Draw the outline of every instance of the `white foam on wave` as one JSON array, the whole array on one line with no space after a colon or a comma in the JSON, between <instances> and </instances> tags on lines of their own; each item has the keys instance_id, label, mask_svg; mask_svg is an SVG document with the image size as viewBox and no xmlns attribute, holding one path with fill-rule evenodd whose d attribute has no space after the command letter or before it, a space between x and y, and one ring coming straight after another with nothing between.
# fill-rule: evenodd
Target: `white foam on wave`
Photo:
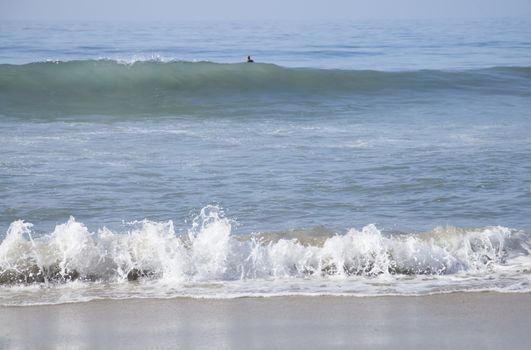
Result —
<instances>
[{"instance_id":1,"label":"white foam on wave","mask_svg":"<svg viewBox=\"0 0 531 350\"><path fill-rule=\"evenodd\" d=\"M159 54L153 54L151 55L135 55L128 57L115 57L111 58L107 57L100 57L99 60L111 60L117 63L127 65L132 65L139 62L157 62L162 63L175 62L179 62L176 59L168 57L163 56Z\"/></svg>"},{"instance_id":2,"label":"white foam on wave","mask_svg":"<svg viewBox=\"0 0 531 350\"><path fill-rule=\"evenodd\" d=\"M212 205L203 208L186 234L177 235L172 221L160 222L145 220L133 223L131 229L124 233L114 232L104 227L93 233L72 217L49 234L34 239L31 224L19 220L11 224L0 246L0 300L8 304L24 293L32 293L36 284L41 286L39 295L60 295L63 301L65 290L71 290L72 299L85 300L88 294L93 297L164 297L179 296L210 297L309 294L354 295L410 295L463 290L531 291L531 264L529 234L499 226L473 230L448 228L417 235L385 235L372 224L359 230L351 229L344 234L322 237L308 241L279 237L273 239L266 235L231 236L233 221L225 217L221 209Z\"/></svg>"}]
</instances>

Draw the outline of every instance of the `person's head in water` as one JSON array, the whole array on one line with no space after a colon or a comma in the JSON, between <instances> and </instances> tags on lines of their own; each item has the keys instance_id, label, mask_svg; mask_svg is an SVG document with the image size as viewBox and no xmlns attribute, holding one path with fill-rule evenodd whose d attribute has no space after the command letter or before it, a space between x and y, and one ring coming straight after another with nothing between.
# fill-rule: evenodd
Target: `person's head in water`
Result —
<instances>
[{"instance_id":1,"label":"person's head in water","mask_svg":"<svg viewBox=\"0 0 531 350\"><path fill-rule=\"evenodd\" d=\"M251 57L252 56L247 56L247 63L253 63L254 62Z\"/></svg>"}]
</instances>

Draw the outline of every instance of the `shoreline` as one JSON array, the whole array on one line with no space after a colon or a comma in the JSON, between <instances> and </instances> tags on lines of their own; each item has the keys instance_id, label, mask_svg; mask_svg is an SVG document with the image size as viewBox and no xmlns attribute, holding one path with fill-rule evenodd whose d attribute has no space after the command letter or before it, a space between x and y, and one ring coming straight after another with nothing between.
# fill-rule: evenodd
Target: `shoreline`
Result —
<instances>
[{"instance_id":1,"label":"shoreline","mask_svg":"<svg viewBox=\"0 0 531 350\"><path fill-rule=\"evenodd\" d=\"M531 339L528 326L531 321L531 293L505 293L483 292L479 293L454 293L419 296L352 297L342 296L284 296L265 298L210 299L175 298L171 299L143 299L97 300L79 303L31 306L0 306L0 349L49 349L72 348L81 349L102 348L145 349L149 348L166 349L182 348L187 349L232 349L293 348L316 349L322 348L405 349L424 347L439 349L468 348L497 349L505 347L513 349L527 349Z\"/></svg>"}]
</instances>

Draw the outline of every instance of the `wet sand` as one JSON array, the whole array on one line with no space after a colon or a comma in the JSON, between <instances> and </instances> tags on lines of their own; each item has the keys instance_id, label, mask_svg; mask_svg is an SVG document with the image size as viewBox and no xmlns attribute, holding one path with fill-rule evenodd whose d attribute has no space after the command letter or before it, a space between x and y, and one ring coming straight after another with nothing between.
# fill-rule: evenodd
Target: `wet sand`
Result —
<instances>
[{"instance_id":1,"label":"wet sand","mask_svg":"<svg viewBox=\"0 0 531 350\"><path fill-rule=\"evenodd\" d=\"M99 301L48 306L16 307L0 307L0 349L306 349L346 348L367 349L529 349L531 342L531 294L463 293L417 297L298 297L248 298L228 300L195 300L191 299Z\"/></svg>"}]
</instances>

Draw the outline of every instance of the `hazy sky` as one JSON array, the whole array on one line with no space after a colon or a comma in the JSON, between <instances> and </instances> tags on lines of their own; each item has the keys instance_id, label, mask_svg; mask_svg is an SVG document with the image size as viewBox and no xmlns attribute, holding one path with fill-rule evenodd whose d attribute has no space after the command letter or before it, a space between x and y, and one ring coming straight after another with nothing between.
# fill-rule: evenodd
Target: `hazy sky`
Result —
<instances>
[{"instance_id":1,"label":"hazy sky","mask_svg":"<svg viewBox=\"0 0 531 350\"><path fill-rule=\"evenodd\" d=\"M531 17L531 0L266 0L260 1L250 0L85 0L0 0L0 19L78 20L172 20L189 19L193 20L228 19L354 19L367 18L389 18L484 17L514 16L523 17Z\"/></svg>"}]
</instances>

